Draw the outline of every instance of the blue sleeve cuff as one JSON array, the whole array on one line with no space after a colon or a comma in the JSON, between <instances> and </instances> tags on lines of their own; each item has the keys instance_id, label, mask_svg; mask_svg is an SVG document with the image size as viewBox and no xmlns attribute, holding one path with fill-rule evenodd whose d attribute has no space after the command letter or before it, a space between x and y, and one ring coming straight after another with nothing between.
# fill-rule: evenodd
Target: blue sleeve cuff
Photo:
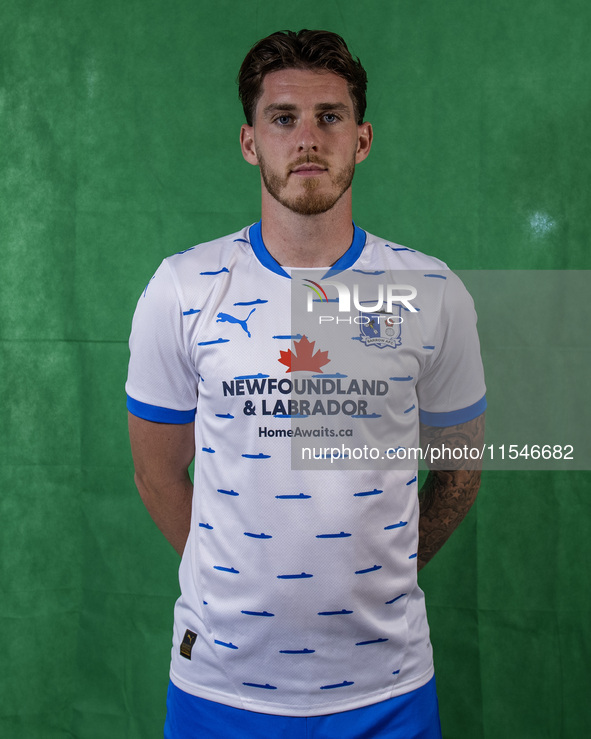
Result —
<instances>
[{"instance_id":1,"label":"blue sleeve cuff","mask_svg":"<svg viewBox=\"0 0 591 739\"><path fill-rule=\"evenodd\" d=\"M485 395L479 401L465 408L459 410L447 412L430 412L422 410L419 411L419 418L422 424L437 427L447 427L467 422L477 417L483 413L487 406Z\"/></svg>"},{"instance_id":2,"label":"blue sleeve cuff","mask_svg":"<svg viewBox=\"0 0 591 739\"><path fill-rule=\"evenodd\" d=\"M127 409L134 415L145 420L161 423L174 424L185 424L193 422L196 414L196 409L185 411L181 411L148 404L136 400L127 395Z\"/></svg>"}]
</instances>

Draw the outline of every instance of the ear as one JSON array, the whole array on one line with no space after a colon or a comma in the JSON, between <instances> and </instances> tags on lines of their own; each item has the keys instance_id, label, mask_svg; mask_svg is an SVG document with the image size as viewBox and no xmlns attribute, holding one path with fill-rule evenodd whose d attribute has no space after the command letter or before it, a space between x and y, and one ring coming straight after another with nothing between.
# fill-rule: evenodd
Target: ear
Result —
<instances>
[{"instance_id":1,"label":"ear","mask_svg":"<svg viewBox=\"0 0 591 739\"><path fill-rule=\"evenodd\" d=\"M242 155L247 162L253 165L258 165L258 159L256 153L254 138L254 127L246 124L241 126L240 136L240 140Z\"/></svg>"},{"instance_id":2,"label":"ear","mask_svg":"<svg viewBox=\"0 0 591 739\"><path fill-rule=\"evenodd\" d=\"M373 137L373 131L371 123L365 122L358 126L358 145L355 162L359 163L367 157L371 148Z\"/></svg>"}]
</instances>

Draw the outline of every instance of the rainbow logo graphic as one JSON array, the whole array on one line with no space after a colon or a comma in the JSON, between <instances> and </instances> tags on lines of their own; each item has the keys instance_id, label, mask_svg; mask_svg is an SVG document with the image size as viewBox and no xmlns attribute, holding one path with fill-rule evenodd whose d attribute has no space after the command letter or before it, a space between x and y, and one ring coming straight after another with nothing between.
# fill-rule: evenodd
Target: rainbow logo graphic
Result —
<instances>
[{"instance_id":1,"label":"rainbow logo graphic","mask_svg":"<svg viewBox=\"0 0 591 739\"><path fill-rule=\"evenodd\" d=\"M306 287L313 291L318 297L321 302L330 302L325 291L321 285L313 281L308 279L304 279L303 281Z\"/></svg>"}]
</instances>

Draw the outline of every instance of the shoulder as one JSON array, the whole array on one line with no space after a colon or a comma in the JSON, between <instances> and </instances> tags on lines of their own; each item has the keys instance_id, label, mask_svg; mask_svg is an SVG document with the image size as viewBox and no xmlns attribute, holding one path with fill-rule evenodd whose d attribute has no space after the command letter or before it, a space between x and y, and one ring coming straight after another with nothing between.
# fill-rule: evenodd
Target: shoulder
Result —
<instances>
[{"instance_id":1,"label":"shoulder","mask_svg":"<svg viewBox=\"0 0 591 739\"><path fill-rule=\"evenodd\" d=\"M196 290L209 290L220 280L239 269L245 269L252 258L252 250L249 240L249 226L239 231L210 241L200 243L166 257L161 263L150 284L150 290L157 279L169 294L176 293L182 303L184 296L191 295Z\"/></svg>"},{"instance_id":2,"label":"shoulder","mask_svg":"<svg viewBox=\"0 0 591 739\"><path fill-rule=\"evenodd\" d=\"M250 225L237 232L208 241L200 243L168 256L164 261L171 270L180 271L195 265L200 265L204 271L207 268L223 267L225 262L233 255L242 252L246 254L250 251L249 231Z\"/></svg>"},{"instance_id":3,"label":"shoulder","mask_svg":"<svg viewBox=\"0 0 591 739\"><path fill-rule=\"evenodd\" d=\"M248 240L249 226L240 231L206 242L202 242L164 258L143 290L138 303L138 307L145 305L177 307L184 304L187 298L191 299L196 290L211 289L215 283L237 265L248 261L252 251Z\"/></svg>"},{"instance_id":4,"label":"shoulder","mask_svg":"<svg viewBox=\"0 0 591 739\"><path fill-rule=\"evenodd\" d=\"M442 308L453 312L459 310L470 309L473 313L473 301L460 278L453 272L445 262L438 258L415 249L400 245L394 241L381 238L366 232L366 244L359 263L360 268L376 273L379 269L390 274L400 271L408 271L403 281L410 282L417 287L425 303L423 307L431 309L432 315L439 315Z\"/></svg>"},{"instance_id":5,"label":"shoulder","mask_svg":"<svg viewBox=\"0 0 591 739\"><path fill-rule=\"evenodd\" d=\"M427 269L436 271L449 270L447 264L438 258L412 248L398 244L394 241L382 238L366 232L366 244L363 255L366 259L382 261L391 269L423 270Z\"/></svg>"}]
</instances>

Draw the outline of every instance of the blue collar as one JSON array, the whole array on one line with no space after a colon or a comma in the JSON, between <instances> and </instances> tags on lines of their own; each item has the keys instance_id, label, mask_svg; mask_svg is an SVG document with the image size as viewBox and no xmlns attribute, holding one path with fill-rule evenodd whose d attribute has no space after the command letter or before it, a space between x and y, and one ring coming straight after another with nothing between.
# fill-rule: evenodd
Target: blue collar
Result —
<instances>
[{"instance_id":1,"label":"blue collar","mask_svg":"<svg viewBox=\"0 0 591 739\"><path fill-rule=\"evenodd\" d=\"M251 245L256 257L263 266L273 272L280 275L291 279L290 275L286 272L268 251L262 239L261 221L260 221L249 228L249 237ZM353 266L360 256L365 245L366 241L366 232L359 228L353 223L354 229L354 234L352 242L350 246L347 250L337 261L322 278L323 279L330 277Z\"/></svg>"}]
</instances>

